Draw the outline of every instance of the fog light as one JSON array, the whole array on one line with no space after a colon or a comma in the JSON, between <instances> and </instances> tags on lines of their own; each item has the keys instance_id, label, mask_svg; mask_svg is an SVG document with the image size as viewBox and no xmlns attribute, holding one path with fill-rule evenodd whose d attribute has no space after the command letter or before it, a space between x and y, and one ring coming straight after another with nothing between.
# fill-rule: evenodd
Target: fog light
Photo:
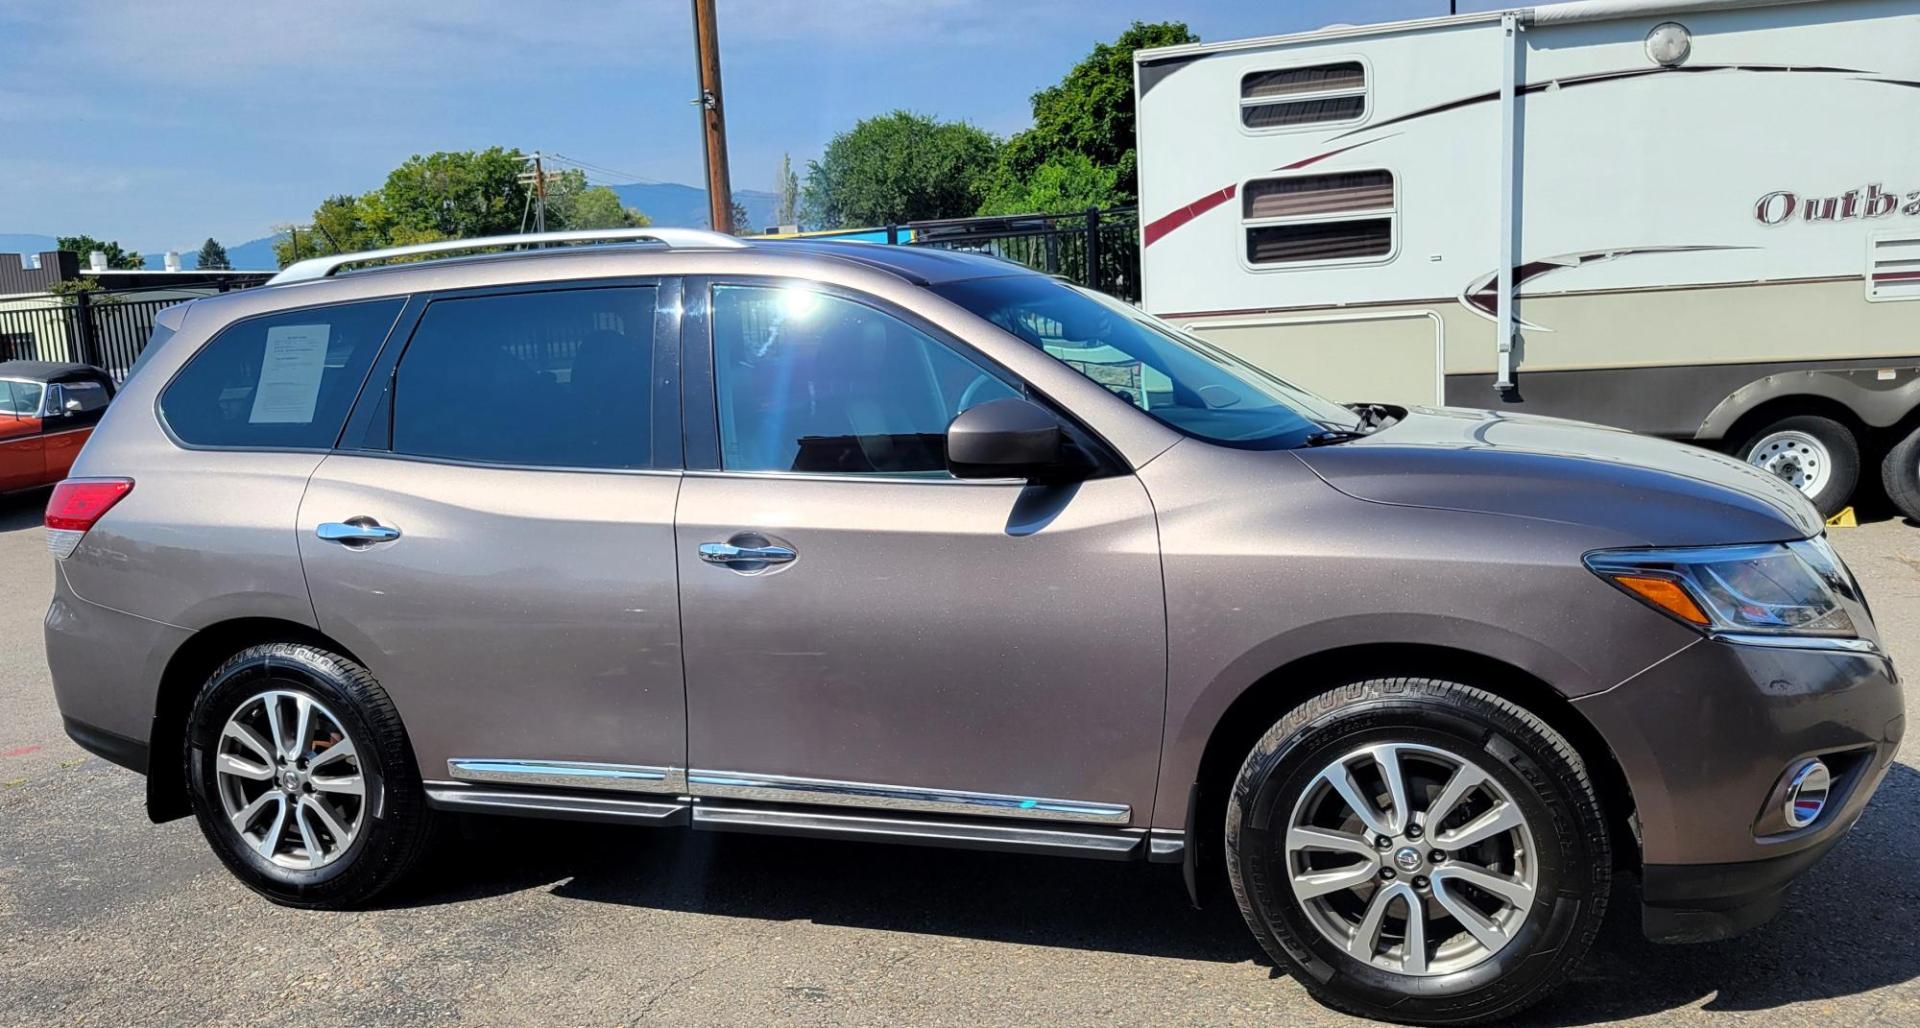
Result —
<instances>
[{"instance_id":1,"label":"fog light","mask_svg":"<svg viewBox=\"0 0 1920 1028\"><path fill-rule=\"evenodd\" d=\"M1819 759L1809 759L1792 772L1788 780L1783 810L1784 819L1791 828L1798 829L1807 827L1816 821L1823 811L1830 793L1832 777L1828 767Z\"/></svg>"}]
</instances>

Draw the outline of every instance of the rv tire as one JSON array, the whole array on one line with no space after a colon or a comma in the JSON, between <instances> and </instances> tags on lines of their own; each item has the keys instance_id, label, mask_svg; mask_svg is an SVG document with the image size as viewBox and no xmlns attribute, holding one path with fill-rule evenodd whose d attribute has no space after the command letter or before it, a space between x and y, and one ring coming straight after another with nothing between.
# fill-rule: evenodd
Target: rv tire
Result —
<instances>
[{"instance_id":1,"label":"rv tire","mask_svg":"<svg viewBox=\"0 0 1920 1028\"><path fill-rule=\"evenodd\" d=\"M1817 415L1796 415L1772 422L1747 435L1735 451L1738 457L1798 487L1814 504L1823 516L1832 516L1848 505L1858 481L1861 466L1859 443L1850 428L1835 419Z\"/></svg>"},{"instance_id":2,"label":"rv tire","mask_svg":"<svg viewBox=\"0 0 1920 1028\"><path fill-rule=\"evenodd\" d=\"M1920 521L1920 426L1916 426L1902 439L1890 448L1882 463L1882 475L1885 491L1889 499L1902 514L1915 521Z\"/></svg>"}]
</instances>

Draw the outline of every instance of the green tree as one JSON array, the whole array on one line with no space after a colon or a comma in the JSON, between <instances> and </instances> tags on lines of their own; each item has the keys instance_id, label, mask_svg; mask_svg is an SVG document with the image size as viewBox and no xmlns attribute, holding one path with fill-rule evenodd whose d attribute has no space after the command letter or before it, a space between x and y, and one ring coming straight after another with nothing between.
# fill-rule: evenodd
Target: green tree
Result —
<instances>
[{"instance_id":1,"label":"green tree","mask_svg":"<svg viewBox=\"0 0 1920 1028\"><path fill-rule=\"evenodd\" d=\"M87 267L91 252L98 251L105 253L108 269L135 270L144 267L144 259L138 252L124 250L117 241L102 241L86 235L57 237L56 246L58 250L76 253L79 257L79 264L83 269Z\"/></svg>"},{"instance_id":2,"label":"green tree","mask_svg":"<svg viewBox=\"0 0 1920 1028\"><path fill-rule=\"evenodd\" d=\"M1002 164L990 181L988 194L979 211L983 215L1009 215L1030 213L1065 214L1080 212L1090 207L1105 208L1129 202L1119 189L1119 168L1099 166L1085 154L1069 153L1045 162L1031 171L1025 180L1015 180Z\"/></svg>"},{"instance_id":3,"label":"green tree","mask_svg":"<svg viewBox=\"0 0 1920 1028\"><path fill-rule=\"evenodd\" d=\"M1133 52L1138 49L1199 42L1184 23L1134 23L1113 43L1100 43L1058 83L1032 95L1033 126L1013 136L1001 152L1001 159L992 176L984 213L1013 213L1024 204L1026 210L1048 213L1133 202L1137 197ZM1100 185L1109 170L1113 174L1110 188ZM1072 202L1063 210L1051 204ZM1103 174L1090 175L1089 166Z\"/></svg>"},{"instance_id":4,"label":"green tree","mask_svg":"<svg viewBox=\"0 0 1920 1028\"><path fill-rule=\"evenodd\" d=\"M381 187L357 196L341 194L327 198L315 209L310 224L288 227L274 246L280 266L308 257L443 240L518 233L526 219L532 183L519 180L527 162L518 152L494 147L483 150L414 155L391 172ZM644 214L624 207L609 188L588 186L583 172L573 168L551 179L547 190L548 229L628 227L649 224Z\"/></svg>"},{"instance_id":5,"label":"green tree","mask_svg":"<svg viewBox=\"0 0 1920 1028\"><path fill-rule=\"evenodd\" d=\"M799 182L791 164L790 155L783 153L776 181L776 203L774 217L775 226L794 226L798 224L799 197Z\"/></svg>"},{"instance_id":6,"label":"green tree","mask_svg":"<svg viewBox=\"0 0 1920 1028\"><path fill-rule=\"evenodd\" d=\"M635 209L625 206L616 192L609 187L588 185L584 172L570 168L550 182L547 191L547 225L550 230L576 230L645 227L651 223L647 216Z\"/></svg>"},{"instance_id":7,"label":"green tree","mask_svg":"<svg viewBox=\"0 0 1920 1028\"><path fill-rule=\"evenodd\" d=\"M897 222L973 215L985 197L986 177L994 166L1000 145L998 138L966 122L944 122L900 109L885 115L865 119L830 140L820 160L810 162L803 194L803 218L810 226L823 228L860 227Z\"/></svg>"},{"instance_id":8,"label":"green tree","mask_svg":"<svg viewBox=\"0 0 1920 1028\"><path fill-rule=\"evenodd\" d=\"M221 270L230 269L231 265L225 248L213 238L209 237L205 241L197 254L196 267L202 270L217 269Z\"/></svg>"},{"instance_id":9,"label":"green tree","mask_svg":"<svg viewBox=\"0 0 1920 1028\"><path fill-rule=\"evenodd\" d=\"M735 198L730 204L734 235L748 235L753 234L754 230L749 223L749 214L745 205Z\"/></svg>"}]
</instances>

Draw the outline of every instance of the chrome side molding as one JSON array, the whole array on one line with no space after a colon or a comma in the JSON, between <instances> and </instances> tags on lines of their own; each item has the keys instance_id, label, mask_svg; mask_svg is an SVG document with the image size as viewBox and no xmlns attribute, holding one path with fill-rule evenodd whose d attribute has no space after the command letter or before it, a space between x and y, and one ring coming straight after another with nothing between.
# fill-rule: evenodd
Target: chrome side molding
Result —
<instances>
[{"instance_id":1,"label":"chrome side molding","mask_svg":"<svg viewBox=\"0 0 1920 1028\"><path fill-rule=\"evenodd\" d=\"M860 807L875 810L1019 818L1023 819L1125 825L1131 820L1131 807L1124 804L876 784L694 768L686 773L687 791L692 796L780 803Z\"/></svg>"},{"instance_id":2,"label":"chrome side molding","mask_svg":"<svg viewBox=\"0 0 1920 1028\"><path fill-rule=\"evenodd\" d=\"M427 782L428 805L439 809L561 819L644 824L661 826L684 824L688 807L685 802L633 800L601 796L586 796L525 791L495 791L479 789L453 782Z\"/></svg>"},{"instance_id":3,"label":"chrome side molding","mask_svg":"<svg viewBox=\"0 0 1920 1028\"><path fill-rule=\"evenodd\" d=\"M593 762L486 758L454 758L447 761L449 777L459 781L507 784L519 786L677 794L686 792L686 775L683 768Z\"/></svg>"},{"instance_id":4,"label":"chrome side molding","mask_svg":"<svg viewBox=\"0 0 1920 1028\"><path fill-rule=\"evenodd\" d=\"M787 835L803 835L1001 851L1027 852L1122 860L1136 856L1146 836L1141 829L1073 829L829 813L695 803L691 813L691 826L697 829Z\"/></svg>"}]
</instances>

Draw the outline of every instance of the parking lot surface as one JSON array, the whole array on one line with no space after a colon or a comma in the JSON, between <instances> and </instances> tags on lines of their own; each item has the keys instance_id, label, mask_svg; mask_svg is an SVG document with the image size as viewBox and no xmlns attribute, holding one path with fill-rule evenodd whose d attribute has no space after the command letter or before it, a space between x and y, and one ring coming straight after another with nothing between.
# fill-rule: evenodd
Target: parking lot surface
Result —
<instances>
[{"instance_id":1,"label":"parking lot surface","mask_svg":"<svg viewBox=\"0 0 1920 1028\"><path fill-rule=\"evenodd\" d=\"M0 1024L442 1024L446 1023L947 1025L1082 1024L1349 1024L1270 969L1228 902L1202 912L1188 907L1175 867L512 820L465 821L414 883L367 912L315 913L277 909L235 882L209 852L192 820L149 825L140 777L90 756L64 738L46 675L39 623L51 590L37 494L0 500L0 916ZM1742 940L1685 948L1655 947L1639 939L1633 884L1619 890L1606 932L1578 975L1522 1024L1920 1025L1920 833L1920 775L1911 738L1874 803L1851 836L1800 883L1780 919ZM1920 527L1884 521L1834 532L1836 544L1864 583L1895 658L1911 676L1920 663Z\"/></svg>"}]
</instances>

